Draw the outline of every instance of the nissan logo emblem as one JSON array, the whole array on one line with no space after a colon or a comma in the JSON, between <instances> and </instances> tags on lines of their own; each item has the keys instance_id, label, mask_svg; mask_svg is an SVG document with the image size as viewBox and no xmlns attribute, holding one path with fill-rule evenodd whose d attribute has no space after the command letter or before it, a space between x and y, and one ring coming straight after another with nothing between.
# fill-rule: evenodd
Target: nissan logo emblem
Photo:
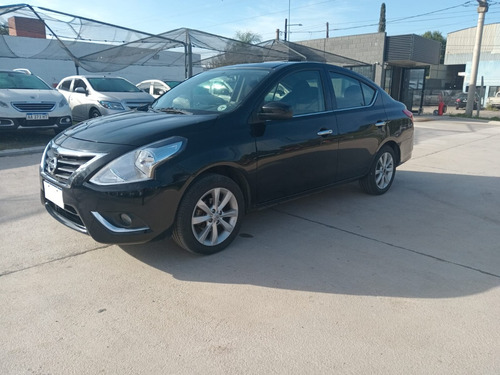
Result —
<instances>
[{"instance_id":1,"label":"nissan logo emblem","mask_svg":"<svg viewBox=\"0 0 500 375\"><path fill-rule=\"evenodd\" d=\"M49 157L48 161L47 162L47 170L50 174L54 174L55 170L56 172L57 164L57 158L55 157Z\"/></svg>"}]
</instances>

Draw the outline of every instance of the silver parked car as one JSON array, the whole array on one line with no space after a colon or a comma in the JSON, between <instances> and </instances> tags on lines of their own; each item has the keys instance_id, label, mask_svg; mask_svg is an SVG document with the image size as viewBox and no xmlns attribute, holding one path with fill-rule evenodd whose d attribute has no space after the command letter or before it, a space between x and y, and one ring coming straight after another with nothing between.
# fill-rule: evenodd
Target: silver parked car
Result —
<instances>
[{"instance_id":1,"label":"silver parked car","mask_svg":"<svg viewBox=\"0 0 500 375\"><path fill-rule=\"evenodd\" d=\"M82 121L90 118L117 113L147 105L153 102L154 98L150 95L140 90L130 82L123 78L117 77L91 76L72 76L62 79L57 88L66 98L71 108L74 121Z\"/></svg>"},{"instance_id":2,"label":"silver parked car","mask_svg":"<svg viewBox=\"0 0 500 375\"><path fill-rule=\"evenodd\" d=\"M146 80L139 83L136 86L143 91L150 94L155 98L157 98L173 88L178 85L182 81L168 80L158 80L154 79L152 80Z\"/></svg>"},{"instance_id":3,"label":"silver parked car","mask_svg":"<svg viewBox=\"0 0 500 375\"><path fill-rule=\"evenodd\" d=\"M15 71L9 70L0 70L0 130L31 129L53 129L57 132L67 128L72 125L71 111L65 98L58 91L51 87L41 79L26 69L19 69Z\"/></svg>"}]
</instances>

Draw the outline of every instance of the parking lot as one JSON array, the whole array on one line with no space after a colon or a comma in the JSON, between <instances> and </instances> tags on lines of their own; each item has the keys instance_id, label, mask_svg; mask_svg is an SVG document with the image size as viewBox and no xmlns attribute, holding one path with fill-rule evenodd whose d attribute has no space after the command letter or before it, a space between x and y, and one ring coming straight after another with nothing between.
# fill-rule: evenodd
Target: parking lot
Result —
<instances>
[{"instance_id":1,"label":"parking lot","mask_svg":"<svg viewBox=\"0 0 500 375\"><path fill-rule=\"evenodd\" d=\"M38 173L41 152L0 156L0 374L423 374L500 374L500 122L435 119L417 122L413 159L399 168L392 189L384 196L368 196L354 183L249 214L244 221L241 234L226 251L202 258L181 250L169 239L143 245L121 246L100 244L55 222L40 204Z\"/></svg>"}]
</instances>

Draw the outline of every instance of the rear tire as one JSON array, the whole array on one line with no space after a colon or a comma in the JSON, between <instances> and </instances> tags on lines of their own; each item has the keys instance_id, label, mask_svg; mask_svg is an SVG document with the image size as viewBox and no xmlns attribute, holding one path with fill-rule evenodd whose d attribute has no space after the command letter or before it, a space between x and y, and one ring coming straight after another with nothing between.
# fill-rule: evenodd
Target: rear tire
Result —
<instances>
[{"instance_id":1,"label":"rear tire","mask_svg":"<svg viewBox=\"0 0 500 375\"><path fill-rule=\"evenodd\" d=\"M216 253L226 248L237 236L245 209L243 195L238 185L231 179L225 176L213 174L209 174L194 182L184 195L179 206L172 236L177 244L188 251L199 254L208 255Z\"/></svg>"},{"instance_id":2,"label":"rear tire","mask_svg":"<svg viewBox=\"0 0 500 375\"><path fill-rule=\"evenodd\" d=\"M396 161L395 154L392 148L388 146L384 146L377 154L368 174L364 177L360 179L360 185L365 192L372 195L381 195L388 191L392 184L396 173Z\"/></svg>"}]
</instances>

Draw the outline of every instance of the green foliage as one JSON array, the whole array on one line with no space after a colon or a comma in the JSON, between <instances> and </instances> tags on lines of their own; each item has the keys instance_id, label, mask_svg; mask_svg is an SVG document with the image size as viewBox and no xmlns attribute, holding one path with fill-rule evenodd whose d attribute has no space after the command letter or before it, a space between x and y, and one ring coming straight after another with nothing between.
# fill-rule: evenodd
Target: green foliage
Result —
<instances>
[{"instance_id":1,"label":"green foliage","mask_svg":"<svg viewBox=\"0 0 500 375\"><path fill-rule=\"evenodd\" d=\"M252 44L256 44L261 42L262 37L258 34L253 33L249 31L245 32L237 31L236 34L235 39L242 42Z\"/></svg>"},{"instance_id":2,"label":"green foliage","mask_svg":"<svg viewBox=\"0 0 500 375\"><path fill-rule=\"evenodd\" d=\"M9 28L7 24L0 24L0 35L9 35Z\"/></svg>"},{"instance_id":3,"label":"green foliage","mask_svg":"<svg viewBox=\"0 0 500 375\"><path fill-rule=\"evenodd\" d=\"M261 36L250 32L237 32L233 41L228 42L224 51L219 55L214 57L209 61L207 61L207 65L211 68L230 65L257 62L262 62L262 51L257 47L252 46L248 44L258 44L261 40Z\"/></svg>"},{"instance_id":4,"label":"green foliage","mask_svg":"<svg viewBox=\"0 0 500 375\"><path fill-rule=\"evenodd\" d=\"M441 43L440 62L441 64L444 63L444 58L446 47L446 39L442 34L441 32L437 31L426 31L422 36L422 37L440 42Z\"/></svg>"},{"instance_id":5,"label":"green foliage","mask_svg":"<svg viewBox=\"0 0 500 375\"><path fill-rule=\"evenodd\" d=\"M382 3L381 5L379 22L378 31L379 32L385 32L386 30L386 7L385 3Z\"/></svg>"}]
</instances>

